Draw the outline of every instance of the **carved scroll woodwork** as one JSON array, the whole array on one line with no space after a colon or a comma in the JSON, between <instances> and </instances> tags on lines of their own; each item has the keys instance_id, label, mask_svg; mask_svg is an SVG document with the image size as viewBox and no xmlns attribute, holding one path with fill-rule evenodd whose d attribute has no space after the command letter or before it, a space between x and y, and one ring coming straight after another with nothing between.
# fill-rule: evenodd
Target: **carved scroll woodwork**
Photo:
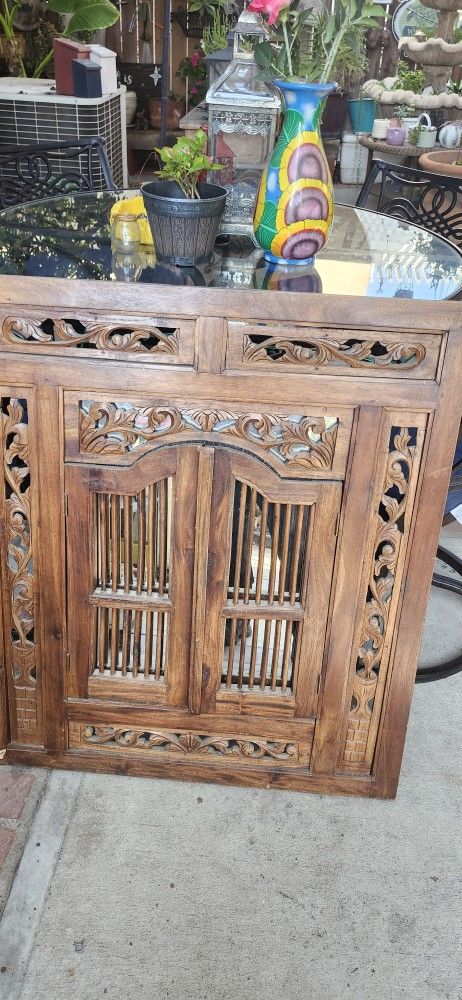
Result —
<instances>
[{"instance_id":1,"label":"carved scroll woodwork","mask_svg":"<svg viewBox=\"0 0 462 1000\"><path fill-rule=\"evenodd\" d=\"M357 656L345 747L343 757L344 765L369 771L372 763L375 736L388 664L385 659L389 620L393 603L397 597L396 579L399 561L404 557L408 502L412 482L417 471L415 458L418 427L394 427L391 430L383 490L378 508L371 566L359 648Z\"/></svg>"},{"instance_id":2,"label":"carved scroll woodwork","mask_svg":"<svg viewBox=\"0 0 462 1000\"><path fill-rule=\"evenodd\" d=\"M245 363L271 362L276 365L289 364L310 367L316 367L337 362L354 369L388 368L394 372L404 370L409 371L420 365L426 356L424 344L414 343L386 343L378 339L357 339L353 336L343 340L337 340L320 338L315 340L299 340L277 336L253 335L244 337L243 358Z\"/></svg>"},{"instance_id":3,"label":"carved scroll woodwork","mask_svg":"<svg viewBox=\"0 0 462 1000\"><path fill-rule=\"evenodd\" d=\"M338 430L340 421L338 417L284 416L265 413L236 414L231 411L202 408L180 408L174 405L138 406L127 403L81 401L79 417L79 443L81 453L121 455L137 450L146 451L165 436L186 433L192 438L206 434L235 439L277 460L288 469L332 469Z\"/></svg>"},{"instance_id":4,"label":"carved scroll woodwork","mask_svg":"<svg viewBox=\"0 0 462 1000\"><path fill-rule=\"evenodd\" d=\"M267 738L248 736L213 735L184 731L170 732L161 730L120 726L105 726L70 722L69 727L69 743L72 748L98 748L122 751L127 753L160 758L167 757L198 759L208 762L219 759L232 762L239 758L252 764L263 764L268 766L305 768L309 766L312 737L307 740L274 740Z\"/></svg>"},{"instance_id":5,"label":"carved scroll woodwork","mask_svg":"<svg viewBox=\"0 0 462 1000\"><path fill-rule=\"evenodd\" d=\"M171 326L172 320L135 323L118 319L111 322L86 322L81 319L57 319L45 318L41 321L15 317L6 317L2 324L2 338L10 343L67 347L92 347L104 351L131 352L149 354L162 354L176 356L179 352L179 329Z\"/></svg>"},{"instance_id":6,"label":"carved scroll woodwork","mask_svg":"<svg viewBox=\"0 0 462 1000\"><path fill-rule=\"evenodd\" d=\"M5 530L6 536L4 558L9 596L9 607L10 623L5 622L5 643L11 676L10 688L13 692L15 708L13 719L13 739L19 743L36 745L40 743L40 727L38 689L38 659L35 632L35 590L34 549L31 518L29 450L29 416L27 400L8 397L3 397L1 411L4 479L3 497Z\"/></svg>"}]
</instances>

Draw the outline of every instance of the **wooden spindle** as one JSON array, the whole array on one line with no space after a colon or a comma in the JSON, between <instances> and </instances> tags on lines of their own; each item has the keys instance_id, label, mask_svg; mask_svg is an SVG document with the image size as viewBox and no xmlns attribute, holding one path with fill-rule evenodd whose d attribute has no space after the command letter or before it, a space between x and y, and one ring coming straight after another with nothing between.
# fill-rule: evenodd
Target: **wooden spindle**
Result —
<instances>
[{"instance_id":1,"label":"wooden spindle","mask_svg":"<svg viewBox=\"0 0 462 1000\"><path fill-rule=\"evenodd\" d=\"M288 560L289 544L292 509L292 504L284 504L284 521L282 545L282 550L279 573L279 604L283 604L285 599L286 585L286 579Z\"/></svg>"}]
</instances>

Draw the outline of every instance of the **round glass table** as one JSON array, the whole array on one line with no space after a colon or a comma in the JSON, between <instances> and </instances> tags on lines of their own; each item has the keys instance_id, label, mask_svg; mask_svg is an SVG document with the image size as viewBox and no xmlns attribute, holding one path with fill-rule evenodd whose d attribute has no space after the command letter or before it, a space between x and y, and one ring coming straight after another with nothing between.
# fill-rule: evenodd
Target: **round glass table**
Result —
<instances>
[{"instance_id":1,"label":"round glass table","mask_svg":"<svg viewBox=\"0 0 462 1000\"><path fill-rule=\"evenodd\" d=\"M0 273L14 275L100 279L150 282L167 284L262 289L378 297L399 297L429 300L453 298L462 288L462 254L454 245L414 225L366 210L336 205L333 228L327 245L317 257L313 267L276 267L267 264L261 251L246 238L219 238L212 261L199 268L179 268L157 262L153 253L145 248L134 254L111 253L109 213L114 201L137 192L80 193L30 203L0 211Z\"/></svg>"}]
</instances>

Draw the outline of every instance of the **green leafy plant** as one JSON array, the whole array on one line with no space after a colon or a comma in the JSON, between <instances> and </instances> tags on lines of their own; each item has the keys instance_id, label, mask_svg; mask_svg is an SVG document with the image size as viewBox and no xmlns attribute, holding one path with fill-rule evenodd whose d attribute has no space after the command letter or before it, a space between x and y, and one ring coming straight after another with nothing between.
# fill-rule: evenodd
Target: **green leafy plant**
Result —
<instances>
[{"instance_id":1,"label":"green leafy plant","mask_svg":"<svg viewBox=\"0 0 462 1000\"><path fill-rule=\"evenodd\" d=\"M202 49L196 49L191 55L182 59L180 63L176 74L179 78L187 83L190 107L193 107L200 103L205 96L207 88L207 69Z\"/></svg>"},{"instance_id":2,"label":"green leafy plant","mask_svg":"<svg viewBox=\"0 0 462 1000\"><path fill-rule=\"evenodd\" d=\"M47 10L63 15L70 15L70 19L67 25L61 33L62 38L75 35L80 32L92 32L112 26L119 18L120 12L111 0L47 0ZM35 69L33 77L40 77L54 55L51 49Z\"/></svg>"},{"instance_id":3,"label":"green leafy plant","mask_svg":"<svg viewBox=\"0 0 462 1000\"><path fill-rule=\"evenodd\" d=\"M180 137L172 147L155 148L162 162L162 166L156 173L162 180L175 181L180 187L187 198L195 199L200 197L197 186L201 174L206 171L223 169L220 164L214 164L206 153L207 143L207 134L200 128L192 137Z\"/></svg>"},{"instance_id":4,"label":"green leafy plant","mask_svg":"<svg viewBox=\"0 0 462 1000\"><path fill-rule=\"evenodd\" d=\"M212 17L217 9L224 7L225 0L191 0L188 6L189 12L199 13L201 16L208 15Z\"/></svg>"},{"instance_id":5,"label":"green leafy plant","mask_svg":"<svg viewBox=\"0 0 462 1000\"><path fill-rule=\"evenodd\" d=\"M325 83L332 80L338 54L349 34L355 33L355 40L363 38L367 28L379 28L379 18L383 18L383 9L374 3L360 4L359 0L337 0L333 13L323 16L319 31L317 51L314 56L306 42L306 25L313 22L313 9L302 6L302 0L251 0L248 10L266 15L270 29L270 39L258 44L255 49L255 58L264 79L269 80L276 78L287 80L307 79Z\"/></svg>"},{"instance_id":6,"label":"green leafy plant","mask_svg":"<svg viewBox=\"0 0 462 1000\"><path fill-rule=\"evenodd\" d=\"M423 130L422 124L418 124L409 130L407 138L408 143L412 145L417 145L419 138L420 134Z\"/></svg>"},{"instance_id":7,"label":"green leafy plant","mask_svg":"<svg viewBox=\"0 0 462 1000\"><path fill-rule=\"evenodd\" d=\"M403 119L416 116L416 109L409 105L401 104L394 107L392 117L397 119L401 122Z\"/></svg>"},{"instance_id":8,"label":"green leafy plant","mask_svg":"<svg viewBox=\"0 0 462 1000\"><path fill-rule=\"evenodd\" d=\"M350 29L345 33L337 51L332 73L341 90L347 92L355 83L359 83L364 77L367 71L368 61L365 43L365 29L360 26L351 25ZM327 16L324 12L316 18L314 25L312 49L312 56L313 64L310 73L316 73L321 66L325 57L323 43L323 38L326 28Z\"/></svg>"},{"instance_id":9,"label":"green leafy plant","mask_svg":"<svg viewBox=\"0 0 462 1000\"><path fill-rule=\"evenodd\" d=\"M204 27L201 43L202 49L205 55L211 54L227 47L228 41L228 35L232 27L232 21L221 8L216 8L212 14L212 20L211 24Z\"/></svg>"},{"instance_id":10,"label":"green leafy plant","mask_svg":"<svg viewBox=\"0 0 462 1000\"><path fill-rule=\"evenodd\" d=\"M10 50L14 55L15 62L17 62L21 76L25 76L25 70L23 61L19 47L20 43L15 33L14 24L15 16L21 5L20 3L14 3L12 7L9 6L8 0L2 0L2 6L0 10L0 30L8 43L10 43Z\"/></svg>"},{"instance_id":11,"label":"green leafy plant","mask_svg":"<svg viewBox=\"0 0 462 1000\"><path fill-rule=\"evenodd\" d=\"M425 86L425 75L423 70L419 69L411 69L405 61L399 60L397 68L397 81L393 88L412 92L417 94L421 93Z\"/></svg>"}]
</instances>

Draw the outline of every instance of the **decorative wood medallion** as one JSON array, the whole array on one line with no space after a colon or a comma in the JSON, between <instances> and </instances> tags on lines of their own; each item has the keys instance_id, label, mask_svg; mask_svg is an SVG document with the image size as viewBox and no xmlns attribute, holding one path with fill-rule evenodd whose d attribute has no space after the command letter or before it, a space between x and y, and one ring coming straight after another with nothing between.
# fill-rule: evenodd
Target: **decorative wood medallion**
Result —
<instances>
[{"instance_id":1,"label":"decorative wood medallion","mask_svg":"<svg viewBox=\"0 0 462 1000\"><path fill-rule=\"evenodd\" d=\"M425 345L417 343L391 343L383 342L379 339L362 339L351 335L348 339L340 340L320 337L312 340L253 334L244 336L243 357L244 362L249 364L268 361L278 365L289 364L310 367L336 363L355 369L389 368L392 370L413 369L422 363L426 355Z\"/></svg>"},{"instance_id":2,"label":"decorative wood medallion","mask_svg":"<svg viewBox=\"0 0 462 1000\"><path fill-rule=\"evenodd\" d=\"M376 696L380 679L382 691L384 680L382 665L391 606L395 588L397 566L404 536L404 522L415 455L417 428L399 428L394 426L391 431L384 486L378 511L372 563L362 629L361 644L358 652L344 756L344 763L352 765L371 764L373 749L368 746L373 716L380 712L380 705L376 704Z\"/></svg>"},{"instance_id":3,"label":"decorative wood medallion","mask_svg":"<svg viewBox=\"0 0 462 1000\"><path fill-rule=\"evenodd\" d=\"M286 416L264 413L237 414L230 411L202 408L180 408L174 405L136 406L128 402L102 402L80 401L79 441L81 453L124 454L138 449L145 451L164 436L185 433L194 436L209 434L237 439L274 458L288 468L332 469L339 422L339 417L314 417L302 415Z\"/></svg>"},{"instance_id":4,"label":"decorative wood medallion","mask_svg":"<svg viewBox=\"0 0 462 1000\"><path fill-rule=\"evenodd\" d=\"M18 743L40 744L37 696L37 653L35 635L34 550L31 529L29 446L28 432L29 422L28 404L26 400L9 397L3 397L1 410L4 477L3 501L6 536L6 560L9 595L9 609L10 625L5 621L5 642L11 670L15 703L16 731L12 736Z\"/></svg>"},{"instance_id":5,"label":"decorative wood medallion","mask_svg":"<svg viewBox=\"0 0 462 1000\"><path fill-rule=\"evenodd\" d=\"M104 726L70 722L69 727L69 736L70 746L74 748L93 747L148 755L184 757L205 759L242 758L252 763L290 767L308 767L311 750L311 741L273 740L267 738L201 734L189 731L170 732L123 726Z\"/></svg>"},{"instance_id":6,"label":"decorative wood medallion","mask_svg":"<svg viewBox=\"0 0 462 1000\"><path fill-rule=\"evenodd\" d=\"M6 317L2 325L2 338L11 343L70 347L93 348L105 351L129 352L153 354L179 355L179 329L169 325L171 320L159 325L147 322L131 323L124 324L121 320L107 323L85 322L79 319L55 319L47 318L41 321L15 317Z\"/></svg>"}]
</instances>

